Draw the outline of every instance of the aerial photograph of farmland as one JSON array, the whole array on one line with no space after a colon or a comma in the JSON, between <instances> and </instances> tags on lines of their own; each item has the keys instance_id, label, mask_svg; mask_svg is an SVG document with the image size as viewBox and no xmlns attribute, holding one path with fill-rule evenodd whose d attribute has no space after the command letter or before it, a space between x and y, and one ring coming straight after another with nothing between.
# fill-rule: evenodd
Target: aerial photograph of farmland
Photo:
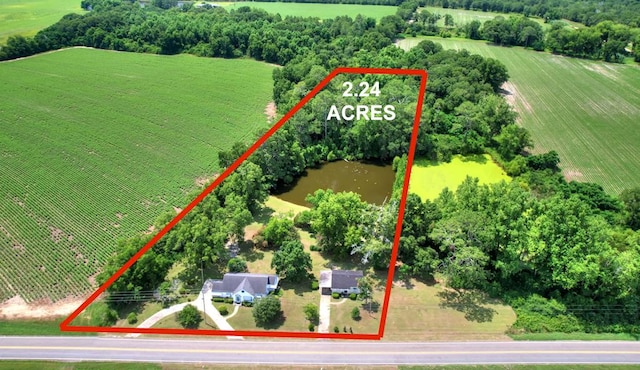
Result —
<instances>
[{"instance_id":1,"label":"aerial photograph of farmland","mask_svg":"<svg viewBox=\"0 0 640 370\"><path fill-rule=\"evenodd\" d=\"M161 0L2 0L0 4L0 369L223 368L441 368L626 367L640 364L640 4L634 0L310 0L228 2Z\"/></svg>"}]
</instances>

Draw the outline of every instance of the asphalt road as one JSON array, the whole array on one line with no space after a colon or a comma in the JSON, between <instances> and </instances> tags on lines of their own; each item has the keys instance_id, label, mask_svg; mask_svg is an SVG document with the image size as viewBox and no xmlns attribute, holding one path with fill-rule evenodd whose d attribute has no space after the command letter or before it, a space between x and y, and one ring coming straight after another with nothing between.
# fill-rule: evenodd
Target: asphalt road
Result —
<instances>
[{"instance_id":1,"label":"asphalt road","mask_svg":"<svg viewBox=\"0 0 640 370\"><path fill-rule=\"evenodd\" d=\"M311 364L315 365L350 364L368 365L397 364L499 364L526 363L530 364L551 363L640 363L640 342L492 342L454 342L408 343L388 342L308 340L302 341L229 341L182 338L178 339L109 338L104 337L0 337L0 359L39 359L67 361L117 361L225 363L284 364Z\"/></svg>"}]
</instances>

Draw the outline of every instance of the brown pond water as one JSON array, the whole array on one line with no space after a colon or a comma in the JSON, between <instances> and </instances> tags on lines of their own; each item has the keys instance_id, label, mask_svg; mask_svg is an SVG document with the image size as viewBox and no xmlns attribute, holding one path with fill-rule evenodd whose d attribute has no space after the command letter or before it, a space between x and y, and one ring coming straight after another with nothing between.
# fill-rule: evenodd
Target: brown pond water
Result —
<instances>
[{"instance_id":1,"label":"brown pond water","mask_svg":"<svg viewBox=\"0 0 640 370\"><path fill-rule=\"evenodd\" d=\"M362 200L375 204L381 204L390 198L395 175L391 165L357 162L340 160L324 164L320 167L307 169L305 174L293 185L286 188L277 189L274 195L283 200L303 206L311 206L305 200L307 195L319 189L331 189L335 192L350 191L360 194Z\"/></svg>"}]
</instances>

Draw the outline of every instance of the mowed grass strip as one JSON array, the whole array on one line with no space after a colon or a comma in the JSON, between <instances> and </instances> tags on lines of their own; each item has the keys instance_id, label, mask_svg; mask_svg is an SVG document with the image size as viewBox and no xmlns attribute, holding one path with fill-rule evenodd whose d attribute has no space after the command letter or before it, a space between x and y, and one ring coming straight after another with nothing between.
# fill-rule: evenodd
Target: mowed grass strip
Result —
<instances>
[{"instance_id":1,"label":"mowed grass strip","mask_svg":"<svg viewBox=\"0 0 640 370\"><path fill-rule=\"evenodd\" d=\"M35 35L38 31L47 27L55 23L66 14L73 13L82 13L83 11L80 6L80 1L68 0L4 0L0 2L0 45L6 44L8 37L14 35L31 36Z\"/></svg>"},{"instance_id":2,"label":"mowed grass strip","mask_svg":"<svg viewBox=\"0 0 640 370\"><path fill-rule=\"evenodd\" d=\"M480 184L487 184L496 183L502 181L510 181L511 178L492 160L490 156L486 155L471 156L467 157L455 155L449 163L439 163L422 159L416 159L412 167L411 178L408 190L418 195L424 200L435 200L445 187L454 192L458 187L467 177L478 178Z\"/></svg>"},{"instance_id":3,"label":"mowed grass strip","mask_svg":"<svg viewBox=\"0 0 640 370\"><path fill-rule=\"evenodd\" d=\"M519 113L519 122L531 132L535 145L534 154L556 149L560 156L563 172L569 180L593 182L600 184L611 194L617 194L626 188L637 186L640 182L640 70L637 66L616 64L565 57L516 47L509 48L495 46L482 41L458 39L428 38L448 49L464 50L500 60L508 69L511 82L503 87L509 91L507 97ZM406 49L416 45L425 38L410 38L399 42L400 46Z\"/></svg>"},{"instance_id":4,"label":"mowed grass strip","mask_svg":"<svg viewBox=\"0 0 640 370\"><path fill-rule=\"evenodd\" d=\"M394 6L366 5L348 4L297 3L273 2L252 2L218 2L214 3L224 7L229 10L245 6L267 10L268 13L279 14L283 17L289 16L300 17L316 17L322 19L332 19L339 16L347 16L354 18L359 14L367 17L371 17L378 20L385 16L395 14L398 8Z\"/></svg>"},{"instance_id":5,"label":"mowed grass strip","mask_svg":"<svg viewBox=\"0 0 640 370\"><path fill-rule=\"evenodd\" d=\"M19 294L29 303L45 298L54 300L89 293L94 276L114 250L116 240L146 231L161 212L185 205L184 195L196 186L197 180L217 172L217 151L229 148L236 141L250 142L256 129L268 127L264 110L271 97L273 66L249 60L222 60L181 55L165 56L125 53L77 48L0 64L0 79L3 83L0 111L0 168L2 189L0 196L0 302Z\"/></svg>"}]
</instances>

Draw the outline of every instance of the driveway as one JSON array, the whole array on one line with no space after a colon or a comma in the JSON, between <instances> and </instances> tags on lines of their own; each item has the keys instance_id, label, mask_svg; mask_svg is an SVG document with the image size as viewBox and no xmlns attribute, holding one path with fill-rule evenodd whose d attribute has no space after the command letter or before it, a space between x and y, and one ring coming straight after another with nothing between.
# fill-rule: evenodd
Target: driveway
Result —
<instances>
[{"instance_id":1,"label":"driveway","mask_svg":"<svg viewBox=\"0 0 640 370\"><path fill-rule=\"evenodd\" d=\"M319 318L318 333L328 333L330 325L330 313L331 299L332 299L331 295L321 295L320 298L319 314Z\"/></svg>"}]
</instances>

